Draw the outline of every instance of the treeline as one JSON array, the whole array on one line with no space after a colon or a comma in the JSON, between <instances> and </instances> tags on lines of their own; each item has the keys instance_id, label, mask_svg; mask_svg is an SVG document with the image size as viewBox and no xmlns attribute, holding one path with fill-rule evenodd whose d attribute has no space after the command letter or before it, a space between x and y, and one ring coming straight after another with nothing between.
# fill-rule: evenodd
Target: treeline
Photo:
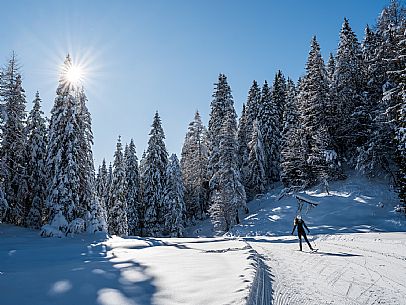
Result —
<instances>
[{"instance_id":1,"label":"treeline","mask_svg":"<svg viewBox=\"0 0 406 305\"><path fill-rule=\"evenodd\" d=\"M326 64L322 58L316 37L312 38L305 73L296 83L278 71L270 85L265 81L261 88L255 80L250 88L238 122L230 87L224 74L220 74L214 89L209 121L206 129L197 111L187 130L180 161L175 154L169 158L164 142L165 136L158 112L154 116L147 149L139 162L133 140L123 148L120 137L117 143L113 164L108 167L104 160L95 177L91 147L93 140L90 115L87 109L84 90L68 84L62 74L49 125L43 117L38 93L32 110L26 119L24 93L14 56L1 74L1 172L0 215L6 222L38 228L42 226L43 235L58 235L86 231L108 230L110 234L152 236L182 236L185 227L209 216L217 232L226 232L239 221L241 214L247 213L246 201L264 193L281 181L288 191L294 191L320 184L327 188L329 181L345 178L348 171L355 169L368 176L389 175L398 191L402 206L406 205L406 131L405 82L406 66L405 9L395 0L379 14L376 26L365 28L365 38L360 42L351 28L348 19L344 19L336 54L331 54ZM69 56L64 63L67 68L71 65Z\"/></svg>"}]
</instances>

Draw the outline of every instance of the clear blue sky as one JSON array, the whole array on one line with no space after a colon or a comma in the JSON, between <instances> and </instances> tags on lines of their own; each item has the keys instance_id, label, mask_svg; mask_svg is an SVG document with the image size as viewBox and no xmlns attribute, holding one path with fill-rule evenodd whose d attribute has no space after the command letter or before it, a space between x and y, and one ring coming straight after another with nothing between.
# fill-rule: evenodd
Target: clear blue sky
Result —
<instances>
[{"instance_id":1,"label":"clear blue sky","mask_svg":"<svg viewBox=\"0 0 406 305\"><path fill-rule=\"evenodd\" d=\"M0 29L0 62L5 64L13 49L17 54L21 64L29 111L36 91L40 91L47 117L53 104L58 80L58 66L62 63L66 53L70 52L74 60L86 63L88 71L85 87L93 120L93 130L95 138L94 157L98 165L104 156L108 162L112 160L118 135L122 136L124 143L134 138L139 158L146 147L151 124L155 111L159 111L163 124L168 152L180 153L187 127L197 109L201 112L204 122L208 121L213 84L221 72L226 74L233 92L236 110L239 114L253 79L261 84L266 80L272 82L275 72L280 68L285 75L295 80L303 74L311 38L315 34L320 43L324 59L331 52L335 53L343 18L347 17L358 38L362 41L365 24L374 24L379 13L390 2L382 0L343 0L337 1L315 0L310 1L278 0L259 1L223 0L190 1L185 0L137 1L91 1L22 0L18 1L4 1L1 6L2 15Z\"/></svg>"}]
</instances>

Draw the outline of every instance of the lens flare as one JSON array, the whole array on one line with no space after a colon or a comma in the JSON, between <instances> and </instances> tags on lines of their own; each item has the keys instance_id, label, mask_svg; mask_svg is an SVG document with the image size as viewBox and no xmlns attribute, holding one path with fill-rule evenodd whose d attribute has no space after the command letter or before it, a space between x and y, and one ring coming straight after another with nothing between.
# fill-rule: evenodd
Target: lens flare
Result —
<instances>
[{"instance_id":1,"label":"lens flare","mask_svg":"<svg viewBox=\"0 0 406 305\"><path fill-rule=\"evenodd\" d=\"M82 83L83 83L85 75L83 68L79 66L73 65L71 66L70 66L66 72L66 80L71 84L76 86L81 84Z\"/></svg>"}]
</instances>

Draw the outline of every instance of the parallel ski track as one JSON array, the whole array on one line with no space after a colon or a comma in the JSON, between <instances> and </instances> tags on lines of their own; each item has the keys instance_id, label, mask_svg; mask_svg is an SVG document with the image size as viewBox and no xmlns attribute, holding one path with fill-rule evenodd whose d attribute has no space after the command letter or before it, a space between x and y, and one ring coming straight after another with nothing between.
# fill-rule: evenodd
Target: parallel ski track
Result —
<instances>
[{"instance_id":1,"label":"parallel ski track","mask_svg":"<svg viewBox=\"0 0 406 305\"><path fill-rule=\"evenodd\" d=\"M339 243L336 236L324 236L316 241L322 249L328 249L327 253L312 253L292 252L296 248L295 244L287 243L266 243L266 247L262 242L248 242L267 265L270 271L272 280L268 286L272 286L272 298L268 303L248 303L253 304L293 305L297 304L310 305L336 304L343 305L374 305L378 304L393 305L406 305L406 284L395 279L389 274L385 274L380 268L384 262L389 266L398 266L406 270L406 262L403 256L395 253L380 252L348 243ZM333 253L348 253L348 257L341 257Z\"/></svg>"}]
</instances>

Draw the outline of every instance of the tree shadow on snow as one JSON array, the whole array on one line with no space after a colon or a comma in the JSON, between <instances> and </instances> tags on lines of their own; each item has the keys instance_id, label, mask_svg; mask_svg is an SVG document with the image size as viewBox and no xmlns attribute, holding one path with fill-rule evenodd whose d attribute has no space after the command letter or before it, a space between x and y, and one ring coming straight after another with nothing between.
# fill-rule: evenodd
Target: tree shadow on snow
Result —
<instances>
[{"instance_id":1,"label":"tree shadow on snow","mask_svg":"<svg viewBox=\"0 0 406 305\"><path fill-rule=\"evenodd\" d=\"M43 238L39 237L34 241L27 241L31 246L26 245L20 249L10 242L13 255L0 255L2 262L2 275L0 279L0 284L3 296L1 304L6 305L24 304L59 305L83 304L90 305L135 305L140 304L153 305L153 297L157 290L153 277L149 275L148 268L133 260L121 260L114 256L114 249L108 253L108 249L103 243L107 238L85 237L80 237L59 239L55 238Z\"/></svg>"}]
</instances>

